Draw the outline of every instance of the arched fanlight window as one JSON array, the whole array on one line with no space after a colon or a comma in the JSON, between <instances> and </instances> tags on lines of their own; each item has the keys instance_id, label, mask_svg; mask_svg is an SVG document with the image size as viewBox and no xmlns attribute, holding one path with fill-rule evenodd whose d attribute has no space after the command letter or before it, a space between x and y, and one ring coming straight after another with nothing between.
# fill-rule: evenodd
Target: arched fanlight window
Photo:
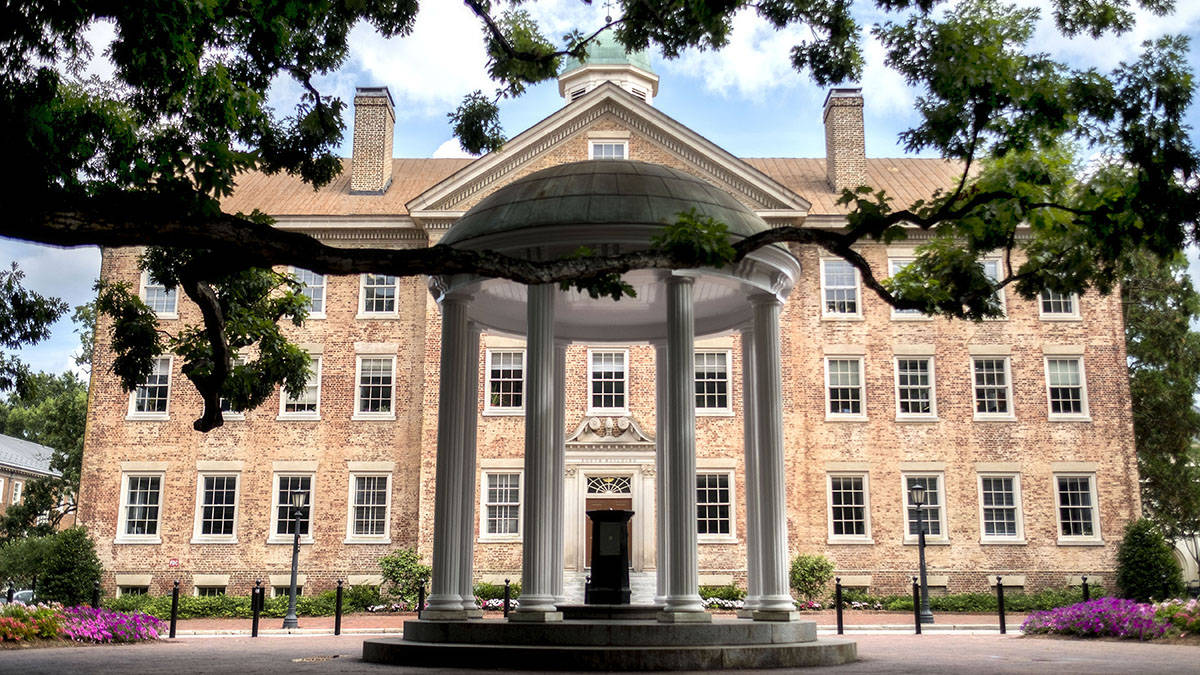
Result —
<instances>
[{"instance_id":1,"label":"arched fanlight window","mask_svg":"<svg viewBox=\"0 0 1200 675\"><path fill-rule=\"evenodd\" d=\"M587 490L588 494L598 495L627 494L631 494L631 481L630 477L624 476L603 476L601 477L589 477L588 480Z\"/></svg>"}]
</instances>

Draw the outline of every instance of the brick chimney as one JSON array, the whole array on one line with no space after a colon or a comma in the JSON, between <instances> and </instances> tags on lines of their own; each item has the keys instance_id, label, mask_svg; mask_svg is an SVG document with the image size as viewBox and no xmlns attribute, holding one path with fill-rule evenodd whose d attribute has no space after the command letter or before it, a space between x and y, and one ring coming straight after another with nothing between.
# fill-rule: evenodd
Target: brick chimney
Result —
<instances>
[{"instance_id":1,"label":"brick chimney","mask_svg":"<svg viewBox=\"0 0 1200 675\"><path fill-rule=\"evenodd\" d=\"M356 193L383 193L391 183L394 121L394 106L388 87L358 87L353 101L355 106L350 190Z\"/></svg>"},{"instance_id":2,"label":"brick chimney","mask_svg":"<svg viewBox=\"0 0 1200 675\"><path fill-rule=\"evenodd\" d=\"M824 104L823 119L825 128L827 181L838 194L844 189L852 189L866 183L865 140L863 118L863 100L861 88L833 88L828 94Z\"/></svg>"}]
</instances>

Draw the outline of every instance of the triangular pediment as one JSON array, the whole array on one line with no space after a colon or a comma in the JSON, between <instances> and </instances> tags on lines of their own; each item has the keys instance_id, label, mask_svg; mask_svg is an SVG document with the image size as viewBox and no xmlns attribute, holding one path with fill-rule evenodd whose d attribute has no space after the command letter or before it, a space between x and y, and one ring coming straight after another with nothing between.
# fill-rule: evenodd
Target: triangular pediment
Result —
<instances>
[{"instance_id":1,"label":"triangular pediment","mask_svg":"<svg viewBox=\"0 0 1200 675\"><path fill-rule=\"evenodd\" d=\"M632 417L622 416L620 417L589 417L582 420L573 433L569 434L565 441L566 448L570 450L593 450L616 449L634 450L641 449L653 449L655 444L653 439L649 438Z\"/></svg>"},{"instance_id":2,"label":"triangular pediment","mask_svg":"<svg viewBox=\"0 0 1200 675\"><path fill-rule=\"evenodd\" d=\"M407 204L410 215L428 227L447 227L459 216L491 192L529 173L551 165L587 159L577 153L579 134L598 126L634 135L652 152L631 153L631 158L673 165L725 190L768 221L797 221L807 215L811 203L766 174L711 142L628 92L609 82L592 90L513 138L500 149L480 158L421 193ZM576 143L574 156L564 151L573 139Z\"/></svg>"}]
</instances>

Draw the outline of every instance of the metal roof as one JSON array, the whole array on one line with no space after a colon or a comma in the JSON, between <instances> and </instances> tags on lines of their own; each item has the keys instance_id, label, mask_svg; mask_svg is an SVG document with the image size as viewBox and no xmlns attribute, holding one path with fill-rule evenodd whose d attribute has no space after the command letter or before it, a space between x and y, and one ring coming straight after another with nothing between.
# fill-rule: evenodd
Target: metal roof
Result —
<instances>
[{"instance_id":1,"label":"metal roof","mask_svg":"<svg viewBox=\"0 0 1200 675\"><path fill-rule=\"evenodd\" d=\"M60 474L50 468L50 458L54 451L51 447L14 437L0 434L0 467L8 467L45 475L52 475L56 476Z\"/></svg>"}]
</instances>

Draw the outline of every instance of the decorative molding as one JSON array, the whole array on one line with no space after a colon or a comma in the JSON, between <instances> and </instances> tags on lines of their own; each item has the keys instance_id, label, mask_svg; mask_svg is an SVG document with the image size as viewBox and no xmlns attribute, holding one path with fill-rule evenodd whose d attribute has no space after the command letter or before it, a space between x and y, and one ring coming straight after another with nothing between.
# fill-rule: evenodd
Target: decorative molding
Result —
<instances>
[{"instance_id":1,"label":"decorative molding","mask_svg":"<svg viewBox=\"0 0 1200 675\"><path fill-rule=\"evenodd\" d=\"M568 436L565 442L566 450L585 451L604 449L625 450L640 450L653 448L655 444L640 427L632 417L592 417L582 420L573 433Z\"/></svg>"}]
</instances>

